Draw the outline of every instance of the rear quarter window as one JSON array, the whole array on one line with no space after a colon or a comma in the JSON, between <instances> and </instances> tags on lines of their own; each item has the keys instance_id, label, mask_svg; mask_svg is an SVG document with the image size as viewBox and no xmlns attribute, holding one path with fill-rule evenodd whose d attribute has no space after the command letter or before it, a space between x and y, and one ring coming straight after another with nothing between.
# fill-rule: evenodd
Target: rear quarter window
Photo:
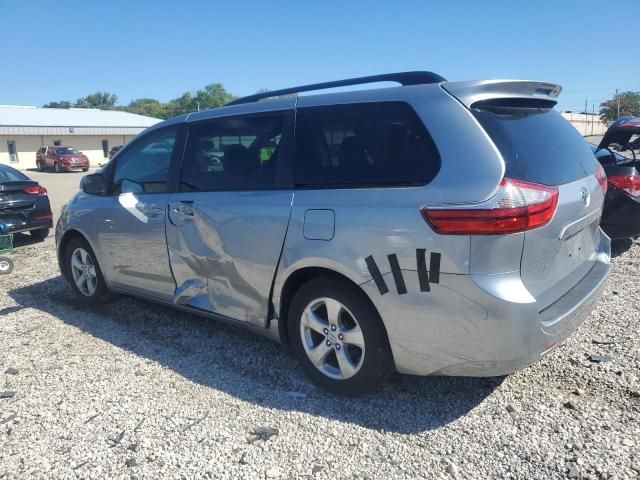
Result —
<instances>
[{"instance_id":1,"label":"rear quarter window","mask_svg":"<svg viewBox=\"0 0 640 480\"><path fill-rule=\"evenodd\" d=\"M316 107L306 107L298 109L296 117L295 172L295 182L298 187L317 188L356 188L382 186L401 186L424 185L434 178L440 167L440 158L437 148L422 122L412 108L404 102L377 102Z\"/></svg>"},{"instance_id":2,"label":"rear quarter window","mask_svg":"<svg viewBox=\"0 0 640 480\"><path fill-rule=\"evenodd\" d=\"M549 108L524 108L486 105L480 108L472 106L471 110L473 114L494 142L504 158L506 168L505 177L551 185L560 185L574 181L594 173L597 163L591 150L588 145L574 127L557 112Z\"/></svg>"}]
</instances>

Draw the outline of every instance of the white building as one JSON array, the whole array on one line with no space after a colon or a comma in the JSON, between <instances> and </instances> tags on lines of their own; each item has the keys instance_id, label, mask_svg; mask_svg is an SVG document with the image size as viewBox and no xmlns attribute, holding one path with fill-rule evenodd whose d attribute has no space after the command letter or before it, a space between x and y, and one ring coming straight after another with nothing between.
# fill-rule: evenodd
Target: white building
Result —
<instances>
[{"instance_id":1,"label":"white building","mask_svg":"<svg viewBox=\"0 0 640 480\"><path fill-rule=\"evenodd\" d=\"M570 122L578 131L582 136L603 135L609 127L601 121L599 114L593 113L584 113L562 112L562 116Z\"/></svg>"},{"instance_id":2,"label":"white building","mask_svg":"<svg viewBox=\"0 0 640 480\"><path fill-rule=\"evenodd\" d=\"M125 112L75 108L65 109L35 108L37 107L0 105L0 163L9 164L19 169L35 168L36 152L43 145L61 145L74 147L86 154L93 166L97 166L105 162L110 148L117 145L121 145L146 128L162 120Z\"/></svg>"}]
</instances>

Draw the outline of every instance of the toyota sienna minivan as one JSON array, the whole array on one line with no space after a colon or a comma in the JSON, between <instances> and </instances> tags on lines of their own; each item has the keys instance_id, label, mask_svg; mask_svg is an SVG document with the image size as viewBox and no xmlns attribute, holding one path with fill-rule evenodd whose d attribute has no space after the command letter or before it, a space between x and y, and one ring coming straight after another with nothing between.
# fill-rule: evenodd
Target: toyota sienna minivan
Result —
<instances>
[{"instance_id":1,"label":"toyota sienna minivan","mask_svg":"<svg viewBox=\"0 0 640 480\"><path fill-rule=\"evenodd\" d=\"M83 177L82 189L65 208L55 230L60 270L82 302L100 303L111 292L137 296L208 317L243 325L291 347L305 373L320 386L338 394L355 395L377 388L392 372L420 375L490 376L507 374L539 360L567 338L589 314L602 291L610 271L610 239L598 228L607 182L602 169L577 131L553 109L561 88L551 83L511 80L452 82L427 71L365 77L267 92L236 100L221 108L179 116L150 127L127 144L101 172ZM384 81L398 82L397 87L296 96L289 94Z\"/></svg>"}]
</instances>

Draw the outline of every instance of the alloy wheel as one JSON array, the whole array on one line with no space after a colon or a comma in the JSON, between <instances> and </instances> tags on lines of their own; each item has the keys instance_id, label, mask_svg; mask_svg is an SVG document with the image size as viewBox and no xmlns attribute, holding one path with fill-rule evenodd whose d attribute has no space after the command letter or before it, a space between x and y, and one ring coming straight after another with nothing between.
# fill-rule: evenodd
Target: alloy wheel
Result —
<instances>
[{"instance_id":1,"label":"alloy wheel","mask_svg":"<svg viewBox=\"0 0 640 480\"><path fill-rule=\"evenodd\" d=\"M95 266L91 256L84 248L76 248L71 255L71 265L72 275L76 286L81 293L86 296L91 296L95 293L97 285L97 279Z\"/></svg>"},{"instance_id":2,"label":"alloy wheel","mask_svg":"<svg viewBox=\"0 0 640 480\"><path fill-rule=\"evenodd\" d=\"M304 309L300 324L300 333L304 349L309 359L315 367L328 377L341 380L354 376L361 368L364 360L365 350L365 341L358 321L345 305L333 298L320 298L314 300Z\"/></svg>"}]
</instances>

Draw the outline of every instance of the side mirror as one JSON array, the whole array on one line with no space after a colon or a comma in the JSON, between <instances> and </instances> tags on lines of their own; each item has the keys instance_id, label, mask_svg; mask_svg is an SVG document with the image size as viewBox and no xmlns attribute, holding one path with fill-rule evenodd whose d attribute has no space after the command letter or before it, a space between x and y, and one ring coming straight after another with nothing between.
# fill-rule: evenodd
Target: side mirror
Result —
<instances>
[{"instance_id":1,"label":"side mirror","mask_svg":"<svg viewBox=\"0 0 640 480\"><path fill-rule=\"evenodd\" d=\"M104 178L101 173L95 173L93 174L87 175L82 178L80 183L80 187L82 191L88 194L95 195L102 195L106 194L106 187Z\"/></svg>"}]
</instances>

